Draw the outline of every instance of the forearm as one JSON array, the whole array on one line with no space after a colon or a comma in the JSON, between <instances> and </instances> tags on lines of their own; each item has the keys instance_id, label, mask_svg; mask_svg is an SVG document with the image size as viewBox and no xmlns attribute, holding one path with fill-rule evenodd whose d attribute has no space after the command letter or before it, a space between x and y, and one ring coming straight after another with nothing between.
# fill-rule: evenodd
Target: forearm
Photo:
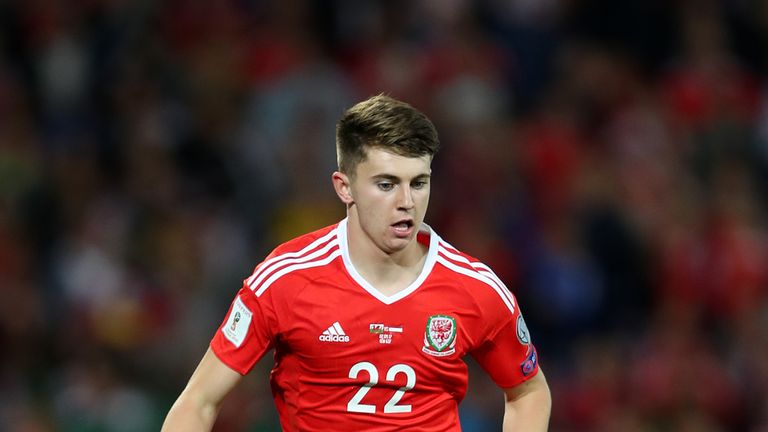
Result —
<instances>
[{"instance_id":1,"label":"forearm","mask_svg":"<svg viewBox=\"0 0 768 432\"><path fill-rule=\"evenodd\" d=\"M211 430L218 414L219 409L225 397L240 380L241 376L236 372L230 369L215 356L213 351L209 348L191 378L189 382L169 411L162 429L163 432L188 431L196 432L200 431L207 432Z\"/></svg>"},{"instance_id":2,"label":"forearm","mask_svg":"<svg viewBox=\"0 0 768 432\"><path fill-rule=\"evenodd\" d=\"M508 392L506 395L504 416L503 423L503 432L517 432L521 431L530 432L547 431L549 423L552 402L550 392L542 373L539 371L540 376L534 377L529 383L523 384L526 388L524 392L516 393Z\"/></svg>"},{"instance_id":3,"label":"forearm","mask_svg":"<svg viewBox=\"0 0 768 432\"><path fill-rule=\"evenodd\" d=\"M214 405L194 401L182 394L173 405L166 418L161 431L166 432L186 431L193 432L207 432L211 431L218 413L218 408Z\"/></svg>"}]
</instances>

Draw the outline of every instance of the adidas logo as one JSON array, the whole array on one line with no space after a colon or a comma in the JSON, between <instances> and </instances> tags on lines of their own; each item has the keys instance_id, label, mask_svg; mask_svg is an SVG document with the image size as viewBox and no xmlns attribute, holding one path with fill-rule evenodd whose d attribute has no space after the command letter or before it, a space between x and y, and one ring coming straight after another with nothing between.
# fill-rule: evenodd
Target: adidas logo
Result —
<instances>
[{"instance_id":1,"label":"adidas logo","mask_svg":"<svg viewBox=\"0 0 768 432\"><path fill-rule=\"evenodd\" d=\"M350 338L345 333L337 320L327 329L319 336L319 340L325 342L338 342L345 343L349 342Z\"/></svg>"}]
</instances>

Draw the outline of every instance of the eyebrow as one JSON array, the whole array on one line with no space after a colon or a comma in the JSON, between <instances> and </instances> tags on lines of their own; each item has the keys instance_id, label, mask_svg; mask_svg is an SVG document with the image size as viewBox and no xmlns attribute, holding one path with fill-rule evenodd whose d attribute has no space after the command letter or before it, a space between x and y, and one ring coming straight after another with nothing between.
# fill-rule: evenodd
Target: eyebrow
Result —
<instances>
[{"instance_id":1,"label":"eyebrow","mask_svg":"<svg viewBox=\"0 0 768 432\"><path fill-rule=\"evenodd\" d=\"M385 180L390 181L394 183L401 181L400 177L390 174L379 174L372 176L372 180ZM428 173L422 173L413 178L412 180L423 180L428 179L432 176Z\"/></svg>"}]
</instances>

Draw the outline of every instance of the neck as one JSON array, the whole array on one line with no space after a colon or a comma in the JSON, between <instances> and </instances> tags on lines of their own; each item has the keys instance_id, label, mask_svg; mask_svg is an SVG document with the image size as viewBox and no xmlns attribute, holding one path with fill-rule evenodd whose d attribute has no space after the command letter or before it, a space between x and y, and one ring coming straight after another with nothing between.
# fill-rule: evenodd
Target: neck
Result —
<instances>
[{"instance_id":1,"label":"neck","mask_svg":"<svg viewBox=\"0 0 768 432\"><path fill-rule=\"evenodd\" d=\"M349 217L347 225L347 240L350 259L358 272L372 285L387 295L393 294L409 286L420 274L426 259L428 248L420 244L415 238L403 249L392 252L382 250L369 236L362 228L354 217Z\"/></svg>"}]
</instances>

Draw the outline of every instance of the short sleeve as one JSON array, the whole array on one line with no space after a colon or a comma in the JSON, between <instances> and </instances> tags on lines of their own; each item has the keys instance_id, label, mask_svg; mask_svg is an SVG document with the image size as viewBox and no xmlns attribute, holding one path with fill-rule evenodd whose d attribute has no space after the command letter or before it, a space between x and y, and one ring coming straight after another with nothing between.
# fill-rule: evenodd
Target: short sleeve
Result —
<instances>
[{"instance_id":1,"label":"short sleeve","mask_svg":"<svg viewBox=\"0 0 768 432\"><path fill-rule=\"evenodd\" d=\"M227 313L223 322L211 340L210 346L217 357L229 367L242 375L247 374L253 367L273 345L275 332L274 315L268 301L267 296L257 297L253 291L245 284L235 297Z\"/></svg>"},{"instance_id":2,"label":"short sleeve","mask_svg":"<svg viewBox=\"0 0 768 432\"><path fill-rule=\"evenodd\" d=\"M490 323L492 330L487 337L471 354L501 389L513 387L532 377L538 372L538 362L537 351L532 343L530 335L519 307L515 307L512 313L506 313L504 318L500 319L497 323Z\"/></svg>"}]
</instances>

